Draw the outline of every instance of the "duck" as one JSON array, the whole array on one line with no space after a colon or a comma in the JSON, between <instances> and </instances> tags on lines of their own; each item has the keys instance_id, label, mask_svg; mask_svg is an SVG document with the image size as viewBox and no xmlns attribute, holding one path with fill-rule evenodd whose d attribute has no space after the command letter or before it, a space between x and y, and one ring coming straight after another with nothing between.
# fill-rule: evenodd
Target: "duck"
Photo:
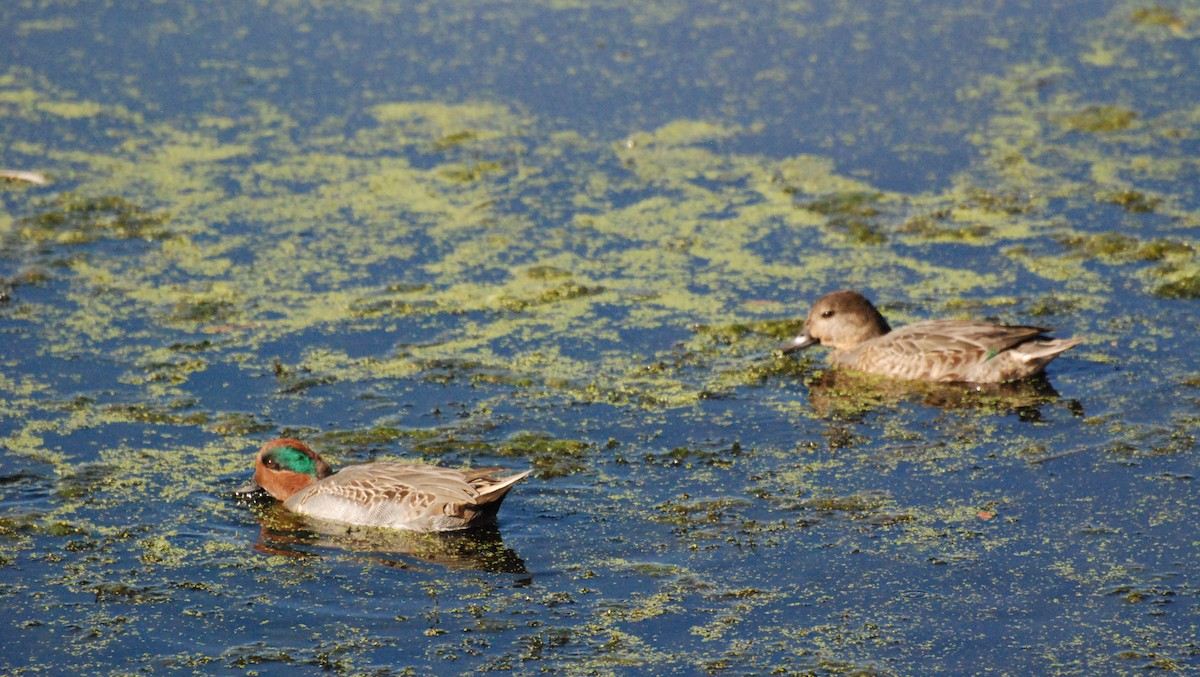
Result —
<instances>
[{"instance_id":1,"label":"duck","mask_svg":"<svg viewBox=\"0 0 1200 677\"><path fill-rule=\"evenodd\" d=\"M529 470L498 477L503 468L478 468L466 471L430 465L395 462L374 462L348 466L337 472L304 442L293 438L279 438L266 443L257 452L252 483L238 491L243 493L263 489L291 512L309 517L361 527L379 527L420 532L454 531L494 523L502 501L513 486L530 474Z\"/></svg>"},{"instance_id":2,"label":"duck","mask_svg":"<svg viewBox=\"0 0 1200 677\"><path fill-rule=\"evenodd\" d=\"M1049 362L1065 351L1083 342L1081 338L1052 338L1047 335L1052 329L1035 326L1011 325L969 320L928 320L892 329L884 317L866 297L853 290L839 290L823 295L812 305L801 333L779 348L786 355L817 345L832 349L830 360L835 367L898 379L930 382L1005 383L1041 373Z\"/></svg>"}]
</instances>

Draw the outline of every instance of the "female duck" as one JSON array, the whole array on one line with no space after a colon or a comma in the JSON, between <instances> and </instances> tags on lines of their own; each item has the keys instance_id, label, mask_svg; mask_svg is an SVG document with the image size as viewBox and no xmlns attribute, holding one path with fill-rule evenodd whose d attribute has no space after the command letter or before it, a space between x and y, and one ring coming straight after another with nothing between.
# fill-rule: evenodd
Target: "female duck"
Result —
<instances>
[{"instance_id":1,"label":"female duck","mask_svg":"<svg viewBox=\"0 0 1200 677\"><path fill-rule=\"evenodd\" d=\"M254 483L282 502L285 508L298 514L361 526L375 526L424 532L457 530L492 523L505 496L513 485L528 475L527 471L500 478L494 477L500 468L482 468L464 472L430 465L380 462L349 466L337 473L302 441L289 438L280 438L263 445L256 456Z\"/></svg>"},{"instance_id":2,"label":"female duck","mask_svg":"<svg viewBox=\"0 0 1200 677\"><path fill-rule=\"evenodd\" d=\"M832 348L831 362L837 367L902 379L942 382L1000 383L1027 377L1042 371L1048 363L1064 351L1081 343L1083 339L1055 339L1045 336L1049 329L1032 326L1016 326L965 320L936 320L920 322L893 330L875 307L862 295L853 291L837 291L821 296L809 311L802 334L780 348L786 354L819 344Z\"/></svg>"}]
</instances>

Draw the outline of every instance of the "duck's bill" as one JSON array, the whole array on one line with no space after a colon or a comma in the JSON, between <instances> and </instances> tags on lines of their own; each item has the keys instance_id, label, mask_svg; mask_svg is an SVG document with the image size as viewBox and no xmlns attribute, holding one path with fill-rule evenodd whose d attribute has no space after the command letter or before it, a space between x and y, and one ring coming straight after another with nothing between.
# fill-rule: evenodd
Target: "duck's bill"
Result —
<instances>
[{"instance_id":1,"label":"duck's bill","mask_svg":"<svg viewBox=\"0 0 1200 677\"><path fill-rule=\"evenodd\" d=\"M820 342L810 336L806 333L803 333L781 345L777 348L785 355L808 348Z\"/></svg>"},{"instance_id":2,"label":"duck's bill","mask_svg":"<svg viewBox=\"0 0 1200 677\"><path fill-rule=\"evenodd\" d=\"M259 492L264 491L252 476L246 483L233 490L234 495L241 496L247 496L255 494Z\"/></svg>"}]
</instances>

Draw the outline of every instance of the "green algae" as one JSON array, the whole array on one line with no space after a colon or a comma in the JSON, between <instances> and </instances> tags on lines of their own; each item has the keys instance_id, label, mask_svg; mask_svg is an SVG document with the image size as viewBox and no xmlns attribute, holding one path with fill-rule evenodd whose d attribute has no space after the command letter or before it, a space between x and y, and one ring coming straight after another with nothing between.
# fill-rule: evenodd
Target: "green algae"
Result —
<instances>
[{"instance_id":1,"label":"green algae","mask_svg":"<svg viewBox=\"0 0 1200 677\"><path fill-rule=\"evenodd\" d=\"M1148 196L1139 191L1126 189L1112 192L1101 195L1099 199L1121 206L1124 210L1134 213L1141 213L1152 212L1161 203L1161 199L1155 196Z\"/></svg>"},{"instance_id":2,"label":"green algae","mask_svg":"<svg viewBox=\"0 0 1200 677\"><path fill-rule=\"evenodd\" d=\"M1082 132L1093 133L1101 133L1121 131L1130 127L1138 117L1136 112L1122 107L1109 105L1092 105L1075 112L1061 116L1058 121L1065 129Z\"/></svg>"},{"instance_id":3,"label":"green algae","mask_svg":"<svg viewBox=\"0 0 1200 677\"><path fill-rule=\"evenodd\" d=\"M113 419L131 421L143 423L188 426L202 425L208 423L210 419L207 412L193 410L195 403L190 401L176 401L159 405L142 404L112 405L107 407L105 413Z\"/></svg>"},{"instance_id":4,"label":"green algae","mask_svg":"<svg viewBox=\"0 0 1200 677\"><path fill-rule=\"evenodd\" d=\"M215 415L212 419L204 425L204 429L218 435L227 436L245 436L269 431L274 429L274 425L260 420L255 416L241 412L223 412Z\"/></svg>"},{"instance_id":5,"label":"green algae","mask_svg":"<svg viewBox=\"0 0 1200 677\"><path fill-rule=\"evenodd\" d=\"M1177 259L1190 260L1195 254L1192 243L1176 240L1158 239L1145 243L1139 237L1119 232L1103 232L1084 235L1061 236L1056 239L1067 248L1089 259L1097 259L1112 263L1122 263L1134 261L1161 261L1169 259Z\"/></svg>"},{"instance_id":6,"label":"green algae","mask_svg":"<svg viewBox=\"0 0 1200 677\"><path fill-rule=\"evenodd\" d=\"M1192 274L1157 286L1154 290L1154 294L1161 298L1186 299L1193 299L1200 298L1200 274Z\"/></svg>"},{"instance_id":7,"label":"green algae","mask_svg":"<svg viewBox=\"0 0 1200 677\"><path fill-rule=\"evenodd\" d=\"M165 214L149 212L119 196L84 197L79 195L66 194L60 196L37 215L20 220L14 225L15 235L21 241L35 243L49 241L64 245L88 243L104 238L154 240L160 240L170 235L166 225L170 218Z\"/></svg>"},{"instance_id":8,"label":"green algae","mask_svg":"<svg viewBox=\"0 0 1200 677\"><path fill-rule=\"evenodd\" d=\"M497 300L499 306L507 310L520 312L535 306L555 303L602 294L605 290L602 286L581 284L572 282L564 282L533 291L524 298L514 298L506 296Z\"/></svg>"},{"instance_id":9,"label":"green algae","mask_svg":"<svg viewBox=\"0 0 1200 677\"><path fill-rule=\"evenodd\" d=\"M1135 23L1149 27L1165 27L1178 30L1186 27L1186 20L1175 9L1159 4L1153 4L1147 7L1140 7L1133 10L1130 15L1130 19Z\"/></svg>"},{"instance_id":10,"label":"green algae","mask_svg":"<svg viewBox=\"0 0 1200 677\"><path fill-rule=\"evenodd\" d=\"M587 459L594 450L594 445L578 440L560 440L543 433L523 432L510 437L495 450L498 455L525 459L532 464L538 477L549 479L573 474L588 469Z\"/></svg>"},{"instance_id":11,"label":"green algae","mask_svg":"<svg viewBox=\"0 0 1200 677\"><path fill-rule=\"evenodd\" d=\"M949 214L941 213L914 216L898 227L898 232L916 235L924 239L962 241L985 241L986 237L993 232L993 228L985 223L970 223L960 225L957 218L951 220Z\"/></svg>"}]
</instances>

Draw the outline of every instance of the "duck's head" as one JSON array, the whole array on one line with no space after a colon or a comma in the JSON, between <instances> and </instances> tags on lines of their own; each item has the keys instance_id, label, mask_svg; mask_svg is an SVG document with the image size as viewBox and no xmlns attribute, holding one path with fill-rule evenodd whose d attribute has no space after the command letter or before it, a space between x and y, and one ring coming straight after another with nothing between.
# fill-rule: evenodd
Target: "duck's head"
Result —
<instances>
[{"instance_id":1,"label":"duck's head","mask_svg":"<svg viewBox=\"0 0 1200 677\"><path fill-rule=\"evenodd\" d=\"M303 442L292 438L280 438L267 443L261 447L256 456L253 482L279 501L284 501L297 492L332 474L332 469L324 460Z\"/></svg>"},{"instance_id":2,"label":"duck's head","mask_svg":"<svg viewBox=\"0 0 1200 677\"><path fill-rule=\"evenodd\" d=\"M828 293L817 300L808 313L803 332L779 348L785 354L804 349L819 343L835 350L852 350L867 341L890 332L891 328L884 318L870 301L857 292L844 290Z\"/></svg>"}]
</instances>

